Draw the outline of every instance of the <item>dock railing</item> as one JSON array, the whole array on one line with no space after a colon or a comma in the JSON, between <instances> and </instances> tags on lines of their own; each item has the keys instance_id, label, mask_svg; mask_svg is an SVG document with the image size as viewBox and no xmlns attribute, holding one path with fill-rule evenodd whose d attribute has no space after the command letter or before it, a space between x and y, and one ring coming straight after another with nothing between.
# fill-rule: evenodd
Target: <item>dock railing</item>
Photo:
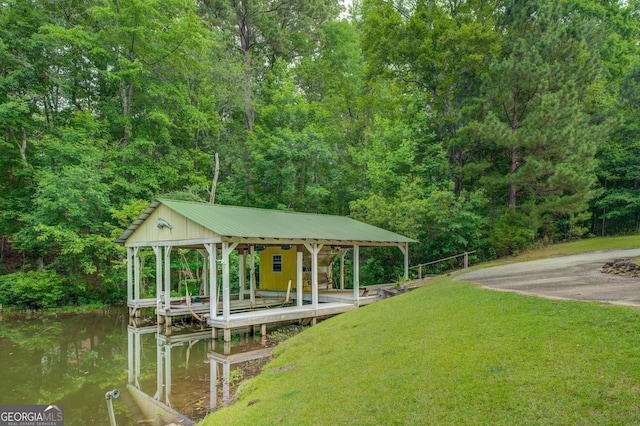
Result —
<instances>
[{"instance_id":1,"label":"dock railing","mask_svg":"<svg viewBox=\"0 0 640 426\"><path fill-rule=\"evenodd\" d=\"M463 268L466 269L469 267L469 255L474 253L477 251L473 251L465 252L457 255L451 256L433 261L420 264L409 267L410 270L417 269L417 279L421 280L423 277L423 268L429 266L456 259L461 258L463 259ZM454 267L449 269L455 269Z\"/></svg>"}]
</instances>

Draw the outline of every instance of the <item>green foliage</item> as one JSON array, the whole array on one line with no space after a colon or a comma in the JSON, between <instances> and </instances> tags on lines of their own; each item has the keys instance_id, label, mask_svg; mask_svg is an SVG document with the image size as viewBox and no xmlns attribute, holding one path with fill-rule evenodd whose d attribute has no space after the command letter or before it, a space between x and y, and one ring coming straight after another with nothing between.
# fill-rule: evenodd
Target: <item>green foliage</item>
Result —
<instances>
[{"instance_id":1,"label":"green foliage","mask_svg":"<svg viewBox=\"0 0 640 426\"><path fill-rule=\"evenodd\" d=\"M564 9L566 5L544 2L509 3L499 22L506 33L502 54L494 59L486 76L485 87L489 111L480 128L481 135L491 156L501 152L505 154L502 161L494 163L486 183L503 191L502 197L510 208L521 207L533 220L533 230L548 238L555 238L558 228L565 228L564 224L542 226L544 222L568 220L569 228L565 233L571 236L584 234L589 202L599 194L594 188L596 164L595 157L597 146L607 140L606 129L590 119L586 111L583 94L593 84L598 84L602 70L597 61L597 44L593 42L587 21Z\"/></svg>"},{"instance_id":2,"label":"green foliage","mask_svg":"<svg viewBox=\"0 0 640 426\"><path fill-rule=\"evenodd\" d=\"M51 271L42 271L38 272L33 271L25 273L21 272L0 276L0 303L6 306L24 309L42 309L58 307L68 302L69 290L68 281Z\"/></svg>"},{"instance_id":3,"label":"green foliage","mask_svg":"<svg viewBox=\"0 0 640 426\"><path fill-rule=\"evenodd\" d=\"M501 256L516 255L528 248L532 245L534 235L530 221L526 215L513 209L506 209L497 219L488 238L489 245L494 251L496 255Z\"/></svg>"},{"instance_id":4,"label":"green foliage","mask_svg":"<svg viewBox=\"0 0 640 426\"><path fill-rule=\"evenodd\" d=\"M218 203L350 215L420 240L411 249L412 262L423 262L469 250L484 250L483 255L521 250L525 243L507 244L505 228L513 226L522 240L558 241L578 238L588 231L599 235L640 229L637 159L639 135L638 6L635 2L475 0L453 2L364 0L356 3L349 19L339 19L340 1L289 1L274 7L269 1L243 2L124 1L46 2L15 0L0 4L0 237L23 257L25 270L54 270L74 287L87 287L86 299L110 301L124 297L124 250L113 242L156 196L208 201L214 173L214 155L219 154L220 166L216 197ZM398 275L386 265L400 253L379 249L367 254L362 271L367 280ZM502 215L505 204L516 208L523 217L510 226Z\"/></svg>"}]
</instances>

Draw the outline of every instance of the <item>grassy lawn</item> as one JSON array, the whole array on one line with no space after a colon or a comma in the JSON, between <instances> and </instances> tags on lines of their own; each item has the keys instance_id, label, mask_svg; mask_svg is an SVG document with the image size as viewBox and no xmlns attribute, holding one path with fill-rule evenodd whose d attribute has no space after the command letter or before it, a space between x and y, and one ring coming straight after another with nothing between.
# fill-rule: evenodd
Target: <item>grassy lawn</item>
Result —
<instances>
[{"instance_id":1,"label":"grassy lawn","mask_svg":"<svg viewBox=\"0 0 640 426\"><path fill-rule=\"evenodd\" d=\"M402 424L490 424L495 425L548 424L615 425L640 423L640 311L605 304L551 300L480 289L469 283L453 282L446 276L422 288L327 320L280 344L273 359L259 376L246 382L235 404L210 415L203 424L379 425ZM588 250L577 243L573 251L565 245L549 256ZM609 247L598 243L596 250Z\"/></svg>"}]
</instances>

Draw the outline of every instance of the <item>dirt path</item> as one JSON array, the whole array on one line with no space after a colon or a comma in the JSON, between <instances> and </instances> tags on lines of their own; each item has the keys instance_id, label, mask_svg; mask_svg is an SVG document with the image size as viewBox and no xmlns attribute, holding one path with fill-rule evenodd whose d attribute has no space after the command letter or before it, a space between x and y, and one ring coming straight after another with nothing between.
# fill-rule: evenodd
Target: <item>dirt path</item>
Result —
<instances>
[{"instance_id":1,"label":"dirt path","mask_svg":"<svg viewBox=\"0 0 640 426\"><path fill-rule=\"evenodd\" d=\"M507 264L473 271L461 274L454 279L479 283L489 288L516 292L554 298L601 301L640 307L640 279L601 273L600 269L605 262L620 258L640 259L640 249L627 249L603 251L525 262Z\"/></svg>"}]
</instances>

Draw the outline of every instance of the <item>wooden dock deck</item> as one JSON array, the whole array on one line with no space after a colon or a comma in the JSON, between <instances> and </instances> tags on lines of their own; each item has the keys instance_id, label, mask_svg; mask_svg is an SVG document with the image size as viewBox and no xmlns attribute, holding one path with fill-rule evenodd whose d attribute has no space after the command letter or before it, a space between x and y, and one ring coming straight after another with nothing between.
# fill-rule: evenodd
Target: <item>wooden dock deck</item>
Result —
<instances>
[{"instance_id":1,"label":"wooden dock deck","mask_svg":"<svg viewBox=\"0 0 640 426\"><path fill-rule=\"evenodd\" d=\"M128 303L131 317L138 316L141 309L155 308L158 324L164 324L168 334L174 318L183 317L192 317L207 324L212 327L214 337L219 329L223 329L225 341L230 340L231 330L245 328L261 327L261 333L265 333L267 324L292 322L309 319L313 324L319 318L340 314L355 309L359 306L367 305L379 300L378 290L373 289L366 294L360 295L356 298L352 290L324 290L318 293L318 302L314 308L311 293L303 293L301 302L297 300L297 294L274 291L260 290L260 297L256 297L253 301L249 299L239 299L237 294L230 302L230 313L225 317L222 313L223 307L222 302L218 303L218 314L210 319L210 298L205 296L194 297L189 304L184 297L172 298L171 303L168 307L161 301L154 299L143 299L133 300Z\"/></svg>"},{"instance_id":2,"label":"wooden dock deck","mask_svg":"<svg viewBox=\"0 0 640 426\"><path fill-rule=\"evenodd\" d=\"M158 303L156 299L145 299L133 300L128 302L128 307L130 311L130 316L134 317L142 309L146 309L155 308L156 315L163 317L168 317L191 316L194 314L202 315L210 313L210 306L209 297L200 296L194 299L199 301L193 301L189 304L184 297L176 298L172 298L168 309L164 303ZM249 299L233 300L230 303L232 312L238 312L259 309L263 309L280 306L284 303L285 299L284 295L275 295L277 296L256 298L253 303ZM222 310L222 302L218 302L218 311Z\"/></svg>"},{"instance_id":3,"label":"wooden dock deck","mask_svg":"<svg viewBox=\"0 0 640 426\"><path fill-rule=\"evenodd\" d=\"M208 319L208 324L215 328L230 329L281 322L285 322L299 320L309 318L315 318L334 315L350 311L357 308L356 305L348 303L333 302L329 303L319 303L316 309L312 305L294 306L258 310L231 314L226 320L223 316L218 316Z\"/></svg>"}]
</instances>

